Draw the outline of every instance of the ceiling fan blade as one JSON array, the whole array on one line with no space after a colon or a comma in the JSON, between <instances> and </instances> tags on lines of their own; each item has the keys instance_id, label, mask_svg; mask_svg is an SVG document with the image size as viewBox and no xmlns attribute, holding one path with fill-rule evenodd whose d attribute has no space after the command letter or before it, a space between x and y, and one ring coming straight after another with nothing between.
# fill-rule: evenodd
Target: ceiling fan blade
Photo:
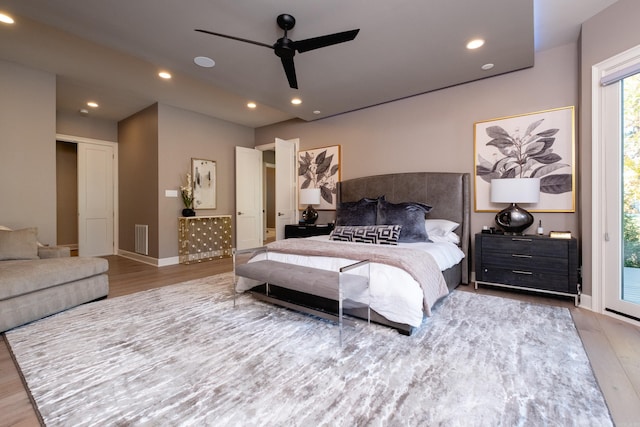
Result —
<instances>
[{"instance_id":1,"label":"ceiling fan blade","mask_svg":"<svg viewBox=\"0 0 640 427\"><path fill-rule=\"evenodd\" d=\"M293 60L293 56L286 57L281 57L281 61L285 71L290 87L294 89L298 89L296 74Z\"/></svg>"},{"instance_id":2,"label":"ceiling fan blade","mask_svg":"<svg viewBox=\"0 0 640 427\"><path fill-rule=\"evenodd\" d=\"M300 53L324 47L349 41L353 40L357 36L359 29L352 30L321 36L293 42L294 48Z\"/></svg>"},{"instance_id":3,"label":"ceiling fan blade","mask_svg":"<svg viewBox=\"0 0 640 427\"><path fill-rule=\"evenodd\" d=\"M221 37L239 41L248 43L273 49L273 45L241 38L223 34L218 33L200 29L195 29L195 31L204 33Z\"/></svg>"}]
</instances>

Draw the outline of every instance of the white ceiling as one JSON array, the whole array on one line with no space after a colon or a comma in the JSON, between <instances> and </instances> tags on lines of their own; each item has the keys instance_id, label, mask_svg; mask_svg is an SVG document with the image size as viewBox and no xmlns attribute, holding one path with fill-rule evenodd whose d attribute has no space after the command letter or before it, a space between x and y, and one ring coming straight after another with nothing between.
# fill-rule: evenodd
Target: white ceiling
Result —
<instances>
[{"instance_id":1,"label":"white ceiling","mask_svg":"<svg viewBox=\"0 0 640 427\"><path fill-rule=\"evenodd\" d=\"M0 0L0 11L14 15L15 25L0 25L0 58L57 74L57 111L78 112L90 99L99 102L100 108L90 111L90 116L112 120L121 120L155 102L161 102L252 127L257 127L297 117L306 120L314 120L458 84L534 66L534 50L544 50L577 40L581 23L618 0L351 0L325 0L321 3L290 0L263 0L250 4L236 0L192 0L187 2L148 0ZM295 55L299 91L289 88L280 60L271 49L250 44L195 32L199 28L265 43L273 44L283 33L276 23L276 16L287 12L297 19L296 27L287 34L291 40L299 40L359 28L356 40ZM217 62L214 68L202 68L194 65L193 58L200 55L209 56ZM474 52L464 48L467 41L476 37L485 38L486 45ZM155 77L161 68L173 73L173 79L167 82ZM290 99L296 95L304 102L299 106L291 106ZM246 109L248 99L259 104L255 110ZM486 62L496 66L487 72L480 69Z\"/></svg>"}]
</instances>

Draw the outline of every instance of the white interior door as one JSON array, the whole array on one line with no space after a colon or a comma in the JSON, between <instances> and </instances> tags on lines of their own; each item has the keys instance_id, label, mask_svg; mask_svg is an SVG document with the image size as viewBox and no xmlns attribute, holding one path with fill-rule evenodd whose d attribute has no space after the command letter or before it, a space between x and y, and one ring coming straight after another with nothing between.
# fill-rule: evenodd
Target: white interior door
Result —
<instances>
[{"instance_id":1,"label":"white interior door","mask_svg":"<svg viewBox=\"0 0 640 427\"><path fill-rule=\"evenodd\" d=\"M114 254L114 178L113 174L114 166L114 150L112 146L86 143L78 143L78 209L79 219L78 224L79 256L101 256Z\"/></svg>"},{"instance_id":2,"label":"white interior door","mask_svg":"<svg viewBox=\"0 0 640 427\"><path fill-rule=\"evenodd\" d=\"M276 148L276 193L275 197L276 203L276 240L284 239L285 225L290 224L294 224L298 222L297 197L297 173L296 164L299 139L285 140L276 138L275 142Z\"/></svg>"},{"instance_id":3,"label":"white interior door","mask_svg":"<svg viewBox=\"0 0 640 427\"><path fill-rule=\"evenodd\" d=\"M236 212L235 216L236 222L236 247L239 250L263 246L262 219L263 215L262 208L262 152L253 148L236 147Z\"/></svg>"}]
</instances>

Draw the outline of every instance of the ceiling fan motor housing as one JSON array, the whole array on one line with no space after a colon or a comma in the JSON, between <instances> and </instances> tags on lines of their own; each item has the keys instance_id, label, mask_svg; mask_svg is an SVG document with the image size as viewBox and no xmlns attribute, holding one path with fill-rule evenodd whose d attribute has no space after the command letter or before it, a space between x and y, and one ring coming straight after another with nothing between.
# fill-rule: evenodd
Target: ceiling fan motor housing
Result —
<instances>
[{"instance_id":1,"label":"ceiling fan motor housing","mask_svg":"<svg viewBox=\"0 0 640 427\"><path fill-rule=\"evenodd\" d=\"M274 50L277 56L281 58L289 58L295 56L295 49L292 45L293 43L289 38L284 37L279 39L274 45Z\"/></svg>"}]
</instances>

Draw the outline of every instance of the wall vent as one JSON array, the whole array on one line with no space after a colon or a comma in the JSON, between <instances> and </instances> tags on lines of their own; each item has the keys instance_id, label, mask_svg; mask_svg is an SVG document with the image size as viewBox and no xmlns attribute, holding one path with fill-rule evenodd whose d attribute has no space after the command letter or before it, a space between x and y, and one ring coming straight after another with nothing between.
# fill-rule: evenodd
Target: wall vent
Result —
<instances>
[{"instance_id":1,"label":"wall vent","mask_svg":"<svg viewBox=\"0 0 640 427\"><path fill-rule=\"evenodd\" d=\"M135 227L135 252L139 254L148 255L148 225L144 225L136 224Z\"/></svg>"}]
</instances>

